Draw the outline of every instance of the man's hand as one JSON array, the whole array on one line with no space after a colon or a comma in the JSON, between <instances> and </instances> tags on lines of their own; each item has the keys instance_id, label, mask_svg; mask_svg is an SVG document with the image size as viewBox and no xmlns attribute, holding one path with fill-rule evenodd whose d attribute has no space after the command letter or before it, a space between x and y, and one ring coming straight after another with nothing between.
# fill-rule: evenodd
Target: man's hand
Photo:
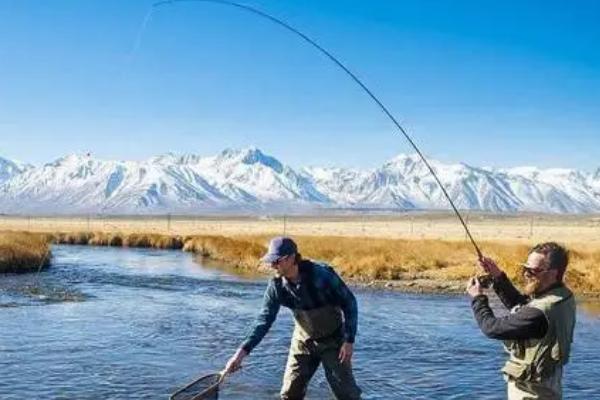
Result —
<instances>
[{"instance_id":1,"label":"man's hand","mask_svg":"<svg viewBox=\"0 0 600 400\"><path fill-rule=\"evenodd\" d=\"M496 278L500 277L503 273L503 272L492 259L487 257L484 257L478 261L480 265L486 273L490 274L492 277Z\"/></svg>"},{"instance_id":2,"label":"man's hand","mask_svg":"<svg viewBox=\"0 0 600 400\"><path fill-rule=\"evenodd\" d=\"M472 298L483 294L483 289L482 289L478 280L476 277L473 277L468 281L466 291Z\"/></svg>"},{"instance_id":3,"label":"man's hand","mask_svg":"<svg viewBox=\"0 0 600 400\"><path fill-rule=\"evenodd\" d=\"M235 372L241 368L242 366L242 361L247 355L248 354L244 349L240 348L236 352L229 360L226 365L224 371L226 374L230 374Z\"/></svg>"},{"instance_id":4,"label":"man's hand","mask_svg":"<svg viewBox=\"0 0 600 400\"><path fill-rule=\"evenodd\" d=\"M340 350L339 355L339 359L340 363L350 363L353 353L353 343L344 342L341 347Z\"/></svg>"}]
</instances>

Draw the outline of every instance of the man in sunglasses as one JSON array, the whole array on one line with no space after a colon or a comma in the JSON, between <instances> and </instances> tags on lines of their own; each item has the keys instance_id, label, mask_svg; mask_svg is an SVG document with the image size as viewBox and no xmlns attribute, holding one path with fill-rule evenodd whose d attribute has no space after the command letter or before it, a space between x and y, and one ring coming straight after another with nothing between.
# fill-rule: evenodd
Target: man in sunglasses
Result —
<instances>
[{"instance_id":1,"label":"man in sunglasses","mask_svg":"<svg viewBox=\"0 0 600 400\"><path fill-rule=\"evenodd\" d=\"M281 400L299 400L304 398L309 381L322 362L325 374L333 393L338 400L349 400L360 399L361 392L354 379L351 363L354 342L357 329L357 304L354 295L331 267L302 258L294 241L287 237L276 237L270 241L268 252L261 260L274 270L275 277L271 279L265 292L263 306L252 329L238 350L230 359L224 369L228 373L233 372L240 368L243 360L259 343L269 330L275 320L281 305L291 309L295 321L295 325L281 391Z\"/></svg>"},{"instance_id":2,"label":"man in sunglasses","mask_svg":"<svg viewBox=\"0 0 600 400\"><path fill-rule=\"evenodd\" d=\"M472 308L478 324L483 333L490 338L503 340L509 358L502 370L508 387L508 400L535 399L553 400L562 398L562 371L569 358L575 322L576 307L573 293L562 283L568 262L568 251L563 247L551 241L537 245L530 250L527 261L522 267L525 284L524 293L520 293L493 260L484 257L479 264L493 279L493 288L501 301L511 312L507 316L499 318L495 316L477 279L471 279L466 290L472 298Z\"/></svg>"}]
</instances>

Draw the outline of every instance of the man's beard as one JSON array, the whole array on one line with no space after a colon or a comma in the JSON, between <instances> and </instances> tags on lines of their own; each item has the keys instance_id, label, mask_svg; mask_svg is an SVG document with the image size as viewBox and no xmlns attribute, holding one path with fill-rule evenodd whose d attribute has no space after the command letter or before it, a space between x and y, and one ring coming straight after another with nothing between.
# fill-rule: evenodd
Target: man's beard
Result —
<instances>
[{"instance_id":1,"label":"man's beard","mask_svg":"<svg viewBox=\"0 0 600 400\"><path fill-rule=\"evenodd\" d=\"M540 281L536 278L526 278L525 283L524 292L525 294L530 296L536 293L538 290L540 286Z\"/></svg>"}]
</instances>

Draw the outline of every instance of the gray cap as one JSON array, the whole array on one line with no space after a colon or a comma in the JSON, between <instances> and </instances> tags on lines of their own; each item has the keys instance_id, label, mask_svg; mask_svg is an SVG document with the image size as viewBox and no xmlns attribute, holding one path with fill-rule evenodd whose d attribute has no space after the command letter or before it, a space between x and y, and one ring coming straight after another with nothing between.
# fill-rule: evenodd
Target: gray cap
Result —
<instances>
[{"instance_id":1,"label":"gray cap","mask_svg":"<svg viewBox=\"0 0 600 400\"><path fill-rule=\"evenodd\" d=\"M263 256L261 260L266 263L273 263L280 259L280 258L295 254L297 253L297 245L291 238L287 237L280 236L274 238L270 241L268 249L267 254Z\"/></svg>"}]
</instances>

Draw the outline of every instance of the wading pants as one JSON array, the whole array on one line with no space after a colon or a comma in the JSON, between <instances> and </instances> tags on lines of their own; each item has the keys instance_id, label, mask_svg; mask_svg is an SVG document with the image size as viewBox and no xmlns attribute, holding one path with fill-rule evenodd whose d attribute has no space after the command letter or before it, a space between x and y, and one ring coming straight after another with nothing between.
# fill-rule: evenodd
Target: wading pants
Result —
<instances>
[{"instance_id":1,"label":"wading pants","mask_svg":"<svg viewBox=\"0 0 600 400\"><path fill-rule=\"evenodd\" d=\"M544 379L540 382L522 382L511 378L507 378L507 394L508 400L562 400L562 367L557 367L553 375Z\"/></svg>"},{"instance_id":2,"label":"wading pants","mask_svg":"<svg viewBox=\"0 0 600 400\"><path fill-rule=\"evenodd\" d=\"M300 338L295 332L292 339L281 391L281 400L300 400L304 399L309 382L319 366L322 362L327 380L336 400L359 400L361 392L354 379L351 363L341 364L338 359L339 353L343 340L341 336L337 336L316 340Z\"/></svg>"}]
</instances>

